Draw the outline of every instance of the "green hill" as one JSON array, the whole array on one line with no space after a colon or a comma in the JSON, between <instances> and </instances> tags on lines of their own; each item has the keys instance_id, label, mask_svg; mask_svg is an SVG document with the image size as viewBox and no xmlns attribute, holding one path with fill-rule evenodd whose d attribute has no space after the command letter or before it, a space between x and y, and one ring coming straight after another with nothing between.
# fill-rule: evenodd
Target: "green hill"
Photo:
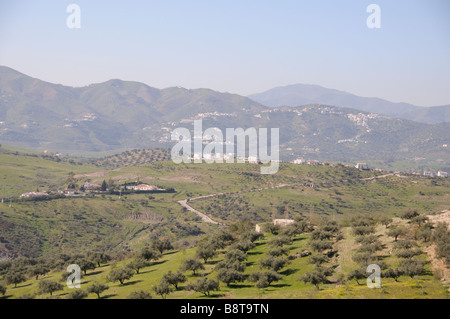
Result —
<instances>
[{"instance_id":1,"label":"green hill","mask_svg":"<svg viewBox=\"0 0 450 319\"><path fill-rule=\"evenodd\" d=\"M302 279L315 271L314 258L322 255L311 248L313 233L309 232L291 236L291 242L280 246L287 251L283 258L286 262L274 272L278 278L260 287L252 279L253 275L269 270L260 264L274 251L274 243L276 239L287 235L266 233L263 238L256 239L252 248L244 253L245 259L240 261L242 278L227 284L228 280L218 274L227 257L227 253L235 250L236 244L243 240L243 233L233 232L234 243L216 250L216 255L200 263L204 266L195 273L180 268L186 259L196 258L199 247L165 251L162 256L144 266L130 271L132 276L121 282L111 280L111 274L116 270L129 268L135 260L132 253L95 265L95 269L88 269L81 279L81 290L87 291L93 284L103 284L109 287L99 295L103 299L130 299L133 292L145 291L154 298L187 299L221 298L228 299L373 299L443 299L448 298L448 291L430 271L430 264L426 264L422 274L410 277L404 274L395 279L382 276L380 289L370 289L366 284L367 274L356 280L349 275L360 266L353 260L357 246L351 227L341 227L342 238L336 240L333 250L334 256L321 263L320 267L332 270L325 280L316 286ZM8 285L4 298L65 298L70 298L73 291L65 285L64 268L73 260L63 263L61 271L51 271L36 278L32 276L26 281ZM375 254L383 258L384 273L389 269L393 269L402 263L402 259L386 252L396 246L393 238L387 236L385 226L378 225L376 229L378 235L384 243L383 249ZM176 287L170 286L166 294L160 296L153 290L169 272L175 273L180 272L184 278ZM201 278L219 281L218 289L204 292L192 290L191 286ZM55 291L51 296L47 293L39 292L40 283L46 281L55 281L62 285L62 290ZM33 266L24 266L23 260L21 267L18 263L10 265L3 264L2 271L5 277L9 268L22 267L32 271ZM397 219L394 223L403 225L411 229L415 227ZM97 295L91 292L86 298L96 299ZM303 251L309 251L313 254L301 257ZM414 260L425 260L425 255L420 255ZM213 237L208 237L203 239L210 242ZM139 256L139 250L133 254ZM418 242L421 246L426 244Z\"/></svg>"},{"instance_id":2,"label":"green hill","mask_svg":"<svg viewBox=\"0 0 450 319\"><path fill-rule=\"evenodd\" d=\"M173 129L180 127L192 128L193 119L203 119L203 128L216 127L225 132L226 128L280 128L281 160L289 161L299 156L309 159L348 163L365 162L372 166L389 170L413 171L434 170L450 171L448 140L450 123L443 123L431 125L348 108L314 104L296 107L269 108L242 96L205 89L188 90L183 88L175 87L160 90L137 82L114 80L79 88L68 87L45 82L32 78L6 67L0 67L0 142L41 151L47 150L75 155L98 155L107 152L121 152L134 149L146 149L155 148L170 149L173 145L170 134Z\"/></svg>"}]
</instances>

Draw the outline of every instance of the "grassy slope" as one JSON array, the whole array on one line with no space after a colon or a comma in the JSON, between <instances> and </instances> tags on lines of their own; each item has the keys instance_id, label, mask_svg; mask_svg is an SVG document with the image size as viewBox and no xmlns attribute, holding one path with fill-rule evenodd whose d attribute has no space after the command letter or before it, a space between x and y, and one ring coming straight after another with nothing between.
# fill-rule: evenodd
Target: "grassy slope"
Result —
<instances>
[{"instance_id":1,"label":"grassy slope","mask_svg":"<svg viewBox=\"0 0 450 319\"><path fill-rule=\"evenodd\" d=\"M353 240L348 228L344 228L345 239L339 243L339 253L342 257L338 260L341 266L334 276L330 278L330 283L322 285L319 290L310 284L306 284L298 280L302 275L314 268L308 262L309 257L295 259L279 272L284 276L282 280L263 290L258 289L249 281L233 284L229 288L221 282L219 291L212 292L210 298L233 298L237 299L250 298L300 299L305 298L362 298L366 299L373 298L448 298L448 293L438 280L429 273L420 277L416 280L403 276L396 282L392 279L382 279L382 289L369 289L361 279L359 286L355 281L340 284L335 282L341 272L345 276L350 270L356 268L349 255L347 255L353 246ZM103 293L102 298L126 298L132 292L136 290L144 290L151 291L153 298L161 298L152 291L152 287L157 284L162 276L170 270L176 271L184 258L195 255L195 248L166 252L162 259L150 266L143 269L123 284L107 282L106 277L113 265L108 264L87 273L82 279L82 288L86 288L94 282L100 282L109 285L110 289ZM266 252L268 248L267 242L273 235L266 234L265 238L256 242L257 246L249 252L248 256L246 274L259 270L258 261ZM38 280L32 279L20 284L16 288L9 286L5 298L13 298L26 294L30 294L37 291ZM181 298L185 299L200 298L208 298L199 293L185 290L186 283L179 285L179 290L170 294L168 298ZM292 244L288 246L291 254L299 251L308 247L308 234L298 235ZM205 265L206 269L200 273L214 279L216 274L213 268L223 257L222 253ZM39 279L60 280L61 273L52 273ZM55 297L64 298L71 291L66 286L63 291L55 293ZM197 280L200 276L192 276L191 272L186 272L188 282ZM396 264L396 257L391 256L384 260L389 264ZM130 260L123 260L112 267L121 267L127 264ZM386 238L388 249L393 240ZM96 298L96 295L92 294L88 298ZM41 295L37 297L45 299L46 295ZM383 236L383 227L379 227Z\"/></svg>"},{"instance_id":2,"label":"grassy slope","mask_svg":"<svg viewBox=\"0 0 450 319\"><path fill-rule=\"evenodd\" d=\"M152 237L168 236L172 240L194 240L196 238L173 224L177 223L183 228L196 226L206 233L215 227L198 222L194 214L182 211L176 200L216 193L245 191L241 194L228 196L228 199L240 201L245 204L228 203L219 198L191 202L193 206L215 218L229 223L233 221L249 218L257 222L270 219L277 207L287 207L291 218L298 213L310 216L329 216L340 219L345 219L355 214L395 215L409 208L416 208L423 213L433 213L448 208L450 181L426 178L419 176L401 177L391 176L370 182L361 182L360 179L384 174L379 172L359 171L353 168L282 164L279 172L274 175L260 175L260 166L248 164L206 164L176 165L171 162L150 163L144 166L104 170L91 165L74 165L47 160L37 157L0 153L0 179L6 187L6 197L39 188L44 191L50 188L63 189L69 172L75 173L79 184L88 179L99 184L104 180L112 180L117 184L138 180L163 187L174 187L177 192L173 194L137 195L127 195L120 199L116 196L98 195L94 198L72 198L43 202L13 203L11 209L7 203L0 205L0 220L12 222L19 227L14 235L20 249L26 238L21 227L30 227L42 241L42 247L33 255L65 251L72 252L77 249L118 247L126 249ZM131 213L154 213L162 223L150 225L148 221L131 221L127 219ZM300 184L296 186L259 191L258 189L282 184ZM320 187L314 188L302 186L315 183ZM229 216L221 216L221 209L226 210ZM214 202L219 209L208 207ZM243 208L242 212L235 211L236 207ZM31 246L28 250L37 250Z\"/></svg>"}]
</instances>

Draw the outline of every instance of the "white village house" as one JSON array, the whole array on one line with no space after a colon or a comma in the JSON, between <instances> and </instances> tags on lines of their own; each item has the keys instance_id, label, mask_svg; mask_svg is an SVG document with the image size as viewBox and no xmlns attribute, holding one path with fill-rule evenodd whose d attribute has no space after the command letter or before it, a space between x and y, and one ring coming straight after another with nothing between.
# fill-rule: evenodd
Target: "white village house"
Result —
<instances>
[{"instance_id":1,"label":"white village house","mask_svg":"<svg viewBox=\"0 0 450 319\"><path fill-rule=\"evenodd\" d=\"M305 160L301 157L299 157L291 162L294 164L304 164L305 162Z\"/></svg>"},{"instance_id":2,"label":"white village house","mask_svg":"<svg viewBox=\"0 0 450 319\"><path fill-rule=\"evenodd\" d=\"M45 192L28 192L26 193L22 193L20 197L24 198L37 197L44 196L48 196L49 194Z\"/></svg>"},{"instance_id":3,"label":"white village house","mask_svg":"<svg viewBox=\"0 0 450 319\"><path fill-rule=\"evenodd\" d=\"M127 188L132 190L139 191L147 191L156 190L159 188L157 187L152 185L142 184L138 184L140 185L135 185L127 186Z\"/></svg>"},{"instance_id":4,"label":"white village house","mask_svg":"<svg viewBox=\"0 0 450 319\"><path fill-rule=\"evenodd\" d=\"M355 168L363 170L368 170L369 168L369 166L365 163L357 163L355 166Z\"/></svg>"},{"instance_id":5,"label":"white village house","mask_svg":"<svg viewBox=\"0 0 450 319\"><path fill-rule=\"evenodd\" d=\"M447 178L448 177L448 173L443 171L438 171L437 176L439 177L443 177Z\"/></svg>"}]
</instances>

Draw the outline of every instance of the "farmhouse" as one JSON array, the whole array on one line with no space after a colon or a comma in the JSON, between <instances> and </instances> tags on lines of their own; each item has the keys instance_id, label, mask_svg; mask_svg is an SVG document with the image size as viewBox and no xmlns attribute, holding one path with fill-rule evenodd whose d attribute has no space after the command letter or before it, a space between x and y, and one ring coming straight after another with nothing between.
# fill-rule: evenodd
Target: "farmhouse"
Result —
<instances>
[{"instance_id":1,"label":"farmhouse","mask_svg":"<svg viewBox=\"0 0 450 319\"><path fill-rule=\"evenodd\" d=\"M294 164L304 164L305 162L305 160L301 157L299 157L291 162Z\"/></svg>"},{"instance_id":2,"label":"farmhouse","mask_svg":"<svg viewBox=\"0 0 450 319\"><path fill-rule=\"evenodd\" d=\"M77 193L75 189L67 189L69 190L64 190L63 192L65 196L73 196L77 194Z\"/></svg>"},{"instance_id":3,"label":"farmhouse","mask_svg":"<svg viewBox=\"0 0 450 319\"><path fill-rule=\"evenodd\" d=\"M433 177L433 173L430 171L424 171L423 175L429 177Z\"/></svg>"},{"instance_id":4,"label":"farmhouse","mask_svg":"<svg viewBox=\"0 0 450 319\"><path fill-rule=\"evenodd\" d=\"M439 177L443 177L447 178L448 177L448 173L443 171L438 171L438 172L437 176Z\"/></svg>"},{"instance_id":5,"label":"farmhouse","mask_svg":"<svg viewBox=\"0 0 450 319\"><path fill-rule=\"evenodd\" d=\"M358 169L364 170L368 170L369 168L367 164L365 163L358 163L354 166Z\"/></svg>"},{"instance_id":6,"label":"farmhouse","mask_svg":"<svg viewBox=\"0 0 450 319\"><path fill-rule=\"evenodd\" d=\"M83 188L86 190L93 189L97 189L101 188L101 185L95 184L91 184L88 182L86 182L83 184Z\"/></svg>"},{"instance_id":7,"label":"farmhouse","mask_svg":"<svg viewBox=\"0 0 450 319\"><path fill-rule=\"evenodd\" d=\"M248 156L248 162L253 164L257 164L259 163L258 158L257 156Z\"/></svg>"},{"instance_id":8,"label":"farmhouse","mask_svg":"<svg viewBox=\"0 0 450 319\"><path fill-rule=\"evenodd\" d=\"M37 197L44 196L48 196L48 193L44 192L28 192L26 193L22 193L20 197L24 198Z\"/></svg>"},{"instance_id":9,"label":"farmhouse","mask_svg":"<svg viewBox=\"0 0 450 319\"><path fill-rule=\"evenodd\" d=\"M144 184L141 184L137 185L133 185L126 187L132 190L139 191L148 191L157 190L158 188L158 187L151 185Z\"/></svg>"}]
</instances>

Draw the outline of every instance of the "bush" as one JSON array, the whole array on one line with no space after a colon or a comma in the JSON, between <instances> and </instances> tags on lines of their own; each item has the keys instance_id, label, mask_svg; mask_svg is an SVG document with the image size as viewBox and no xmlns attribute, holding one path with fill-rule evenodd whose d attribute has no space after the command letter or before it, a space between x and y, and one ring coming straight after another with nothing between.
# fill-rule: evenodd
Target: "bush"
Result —
<instances>
[{"instance_id":1,"label":"bush","mask_svg":"<svg viewBox=\"0 0 450 319\"><path fill-rule=\"evenodd\" d=\"M128 268L118 268L120 269L115 269L111 270L108 276L108 280L112 282L114 282L119 281L122 286L124 282L124 281L132 278L134 274L133 270L132 270Z\"/></svg>"},{"instance_id":2,"label":"bush","mask_svg":"<svg viewBox=\"0 0 450 319\"><path fill-rule=\"evenodd\" d=\"M40 294L47 293L49 293L51 297L53 293L54 292L62 290L63 290L64 286L58 282L46 280L43 280L39 282L39 290L38 290Z\"/></svg>"},{"instance_id":3,"label":"bush","mask_svg":"<svg viewBox=\"0 0 450 319\"><path fill-rule=\"evenodd\" d=\"M329 249L332 249L333 245L333 243L329 241L314 240L310 242L311 249L318 252L322 252Z\"/></svg>"},{"instance_id":4,"label":"bush","mask_svg":"<svg viewBox=\"0 0 450 319\"><path fill-rule=\"evenodd\" d=\"M248 279L253 282L256 282L258 288L264 288L270 286L271 282L276 282L282 279L282 276L278 273L274 271L264 271L262 272L255 272L251 273Z\"/></svg>"},{"instance_id":5,"label":"bush","mask_svg":"<svg viewBox=\"0 0 450 319\"><path fill-rule=\"evenodd\" d=\"M152 299L152 297L150 293L144 290L137 290L132 292L128 295L128 299L135 299L137 300Z\"/></svg>"},{"instance_id":6,"label":"bush","mask_svg":"<svg viewBox=\"0 0 450 319\"><path fill-rule=\"evenodd\" d=\"M411 258L415 256L421 255L423 253L421 249L416 248L414 249L403 249L396 253L397 257L404 258Z\"/></svg>"},{"instance_id":7,"label":"bush","mask_svg":"<svg viewBox=\"0 0 450 319\"><path fill-rule=\"evenodd\" d=\"M204 270L205 268L204 266L198 258L192 257L190 258L186 258L182 263L180 267L180 271L184 272L189 270L193 271L193 275L195 276L197 271L200 270Z\"/></svg>"},{"instance_id":8,"label":"bush","mask_svg":"<svg viewBox=\"0 0 450 319\"><path fill-rule=\"evenodd\" d=\"M318 255L314 255L310 257L309 262L309 263L314 264L320 264L325 263L329 261L329 258L324 254L320 254Z\"/></svg>"},{"instance_id":9,"label":"bush","mask_svg":"<svg viewBox=\"0 0 450 319\"><path fill-rule=\"evenodd\" d=\"M109 289L109 288L107 285L99 283L93 283L92 285L87 288L87 292L90 293L94 293L96 294L98 298L100 298L100 294L105 291Z\"/></svg>"},{"instance_id":10,"label":"bush","mask_svg":"<svg viewBox=\"0 0 450 319\"><path fill-rule=\"evenodd\" d=\"M0 294L2 294L4 296L6 294L7 288L3 285L0 284Z\"/></svg>"},{"instance_id":11,"label":"bush","mask_svg":"<svg viewBox=\"0 0 450 319\"><path fill-rule=\"evenodd\" d=\"M174 286L175 289L178 290L178 285L186 281L186 279L185 275L179 272L174 273L171 271L169 271L169 272L163 275L162 279L166 281L171 285Z\"/></svg>"},{"instance_id":12,"label":"bush","mask_svg":"<svg viewBox=\"0 0 450 319\"><path fill-rule=\"evenodd\" d=\"M439 222L436 227L432 235L431 239L435 244L436 242L436 247L435 251L438 257L440 258L444 258L447 265L450 265L450 232L448 229L448 225L447 223Z\"/></svg>"},{"instance_id":13,"label":"bush","mask_svg":"<svg viewBox=\"0 0 450 319\"><path fill-rule=\"evenodd\" d=\"M382 276L388 278L392 278L397 282L399 277L403 275L403 271L401 269L395 268L388 268L382 275Z\"/></svg>"},{"instance_id":14,"label":"bush","mask_svg":"<svg viewBox=\"0 0 450 319\"><path fill-rule=\"evenodd\" d=\"M259 264L261 268L268 268L276 272L281 269L288 263L288 259L287 259L283 257L273 257L269 256L269 257L264 258L259 261Z\"/></svg>"},{"instance_id":15,"label":"bush","mask_svg":"<svg viewBox=\"0 0 450 319\"><path fill-rule=\"evenodd\" d=\"M361 269L355 269L357 270L353 270L348 274L347 278L350 282L354 278L359 286L360 284L359 280L366 279L368 276L366 272Z\"/></svg>"},{"instance_id":16,"label":"bush","mask_svg":"<svg viewBox=\"0 0 450 319\"><path fill-rule=\"evenodd\" d=\"M217 280L209 279L205 277L203 277L195 282L188 285L187 285L186 289L188 290L192 290L194 291L203 293L205 296L209 296L211 291L219 290L219 283Z\"/></svg>"},{"instance_id":17,"label":"bush","mask_svg":"<svg viewBox=\"0 0 450 319\"><path fill-rule=\"evenodd\" d=\"M422 261L414 259L405 259L400 261L400 268L402 272L406 275L411 277L412 279L414 276L423 275L425 272L424 264Z\"/></svg>"},{"instance_id":18,"label":"bush","mask_svg":"<svg viewBox=\"0 0 450 319\"><path fill-rule=\"evenodd\" d=\"M232 283L237 282L241 282L245 280L245 276L242 272L232 269L223 268L218 271L217 275L217 279L223 282L229 287L231 282Z\"/></svg>"},{"instance_id":19,"label":"bush","mask_svg":"<svg viewBox=\"0 0 450 319\"><path fill-rule=\"evenodd\" d=\"M154 289L155 293L159 295L164 299L166 298L166 296L172 292L172 290L169 283L166 280L162 279L158 285L153 286L153 291Z\"/></svg>"},{"instance_id":20,"label":"bush","mask_svg":"<svg viewBox=\"0 0 450 319\"><path fill-rule=\"evenodd\" d=\"M80 289L76 289L68 294L67 299L83 299L87 297L88 295L88 293L84 290Z\"/></svg>"},{"instance_id":21,"label":"bush","mask_svg":"<svg viewBox=\"0 0 450 319\"><path fill-rule=\"evenodd\" d=\"M375 233L375 227L373 226L355 226L357 227L352 227L352 231L353 235L358 236L362 236L369 235Z\"/></svg>"},{"instance_id":22,"label":"bush","mask_svg":"<svg viewBox=\"0 0 450 319\"><path fill-rule=\"evenodd\" d=\"M400 215L400 218L405 219L411 220L412 219L419 216L420 215L418 211L416 210L408 210Z\"/></svg>"}]
</instances>

